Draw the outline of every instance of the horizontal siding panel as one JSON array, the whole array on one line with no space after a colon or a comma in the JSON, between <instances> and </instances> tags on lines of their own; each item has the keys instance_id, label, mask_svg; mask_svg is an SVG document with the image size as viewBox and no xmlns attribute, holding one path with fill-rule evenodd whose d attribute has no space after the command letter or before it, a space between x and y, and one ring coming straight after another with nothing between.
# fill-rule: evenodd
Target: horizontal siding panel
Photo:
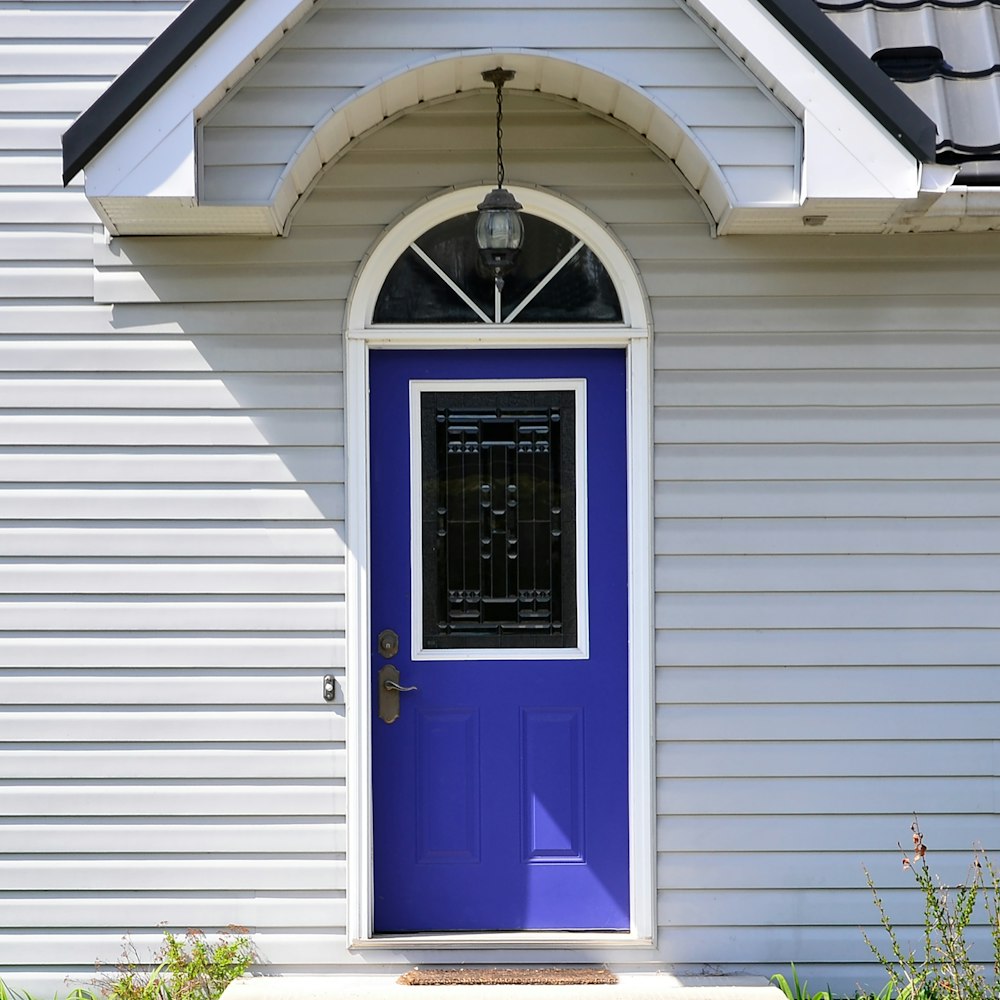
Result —
<instances>
[{"instance_id":1,"label":"horizontal siding panel","mask_svg":"<svg viewBox=\"0 0 1000 1000\"><path fill-rule=\"evenodd\" d=\"M765 407L804 406L869 407L926 406L932 412L943 406L1000 405L1000 379L996 370L985 370L820 371L797 370L791 372L743 371L682 372L657 371L654 378L655 403L665 406L761 406Z\"/></svg>"},{"instance_id":2,"label":"horizontal siding panel","mask_svg":"<svg viewBox=\"0 0 1000 1000\"><path fill-rule=\"evenodd\" d=\"M0 371L49 373L60 372L313 372L338 372L342 370L342 349L339 336L331 336L329 327L317 320L314 329L325 336L296 336L291 333L272 338L218 335L170 340L121 338L102 340L52 338L42 341L24 338L0 339ZM258 317L265 326L279 320L280 310L265 310ZM187 320L187 314L179 307L168 320L172 326ZM233 330L250 325L230 318L227 322ZM151 323L161 314L144 312L145 319ZM201 321L211 320L213 313L209 312ZM103 322L103 314L96 314L97 323ZM76 314L66 313L67 320Z\"/></svg>"},{"instance_id":3,"label":"horizontal siding panel","mask_svg":"<svg viewBox=\"0 0 1000 1000\"><path fill-rule=\"evenodd\" d=\"M36 557L126 557L145 558L157 556L184 557L265 557L281 558L304 557L342 557L346 554L344 524L331 523L297 527L227 527L218 525L177 527L167 524L145 527L122 526L101 528L88 526L0 527L0 553L5 557L31 556Z\"/></svg>"},{"instance_id":4,"label":"horizontal siding panel","mask_svg":"<svg viewBox=\"0 0 1000 1000\"><path fill-rule=\"evenodd\" d=\"M214 783L183 781L168 782L164 779L150 785L134 781L75 781L70 785L56 787L6 781L0 788L5 815L35 816L84 815L119 816L280 815L343 815L345 804L344 787L329 782L250 779Z\"/></svg>"},{"instance_id":5,"label":"horizontal siding panel","mask_svg":"<svg viewBox=\"0 0 1000 1000\"><path fill-rule=\"evenodd\" d=\"M4 358L9 358L12 351L20 351L26 357L30 357L30 336L44 335L47 341L55 335L71 335L75 338L91 335L114 334L111 310L108 306L96 306L91 302L60 302L55 305L47 301L33 304L8 303L0 313L0 370L4 370Z\"/></svg>"},{"instance_id":6,"label":"horizontal siding panel","mask_svg":"<svg viewBox=\"0 0 1000 1000\"><path fill-rule=\"evenodd\" d=\"M845 628L774 630L770 631L730 629L714 632L705 630L657 631L655 647L657 664L665 665L756 665L785 664L806 666L825 665L932 665L950 668L956 659L956 644L960 643L963 664L996 664L998 630L992 627L965 630L921 628L905 631L888 628L849 629Z\"/></svg>"},{"instance_id":7,"label":"horizontal siding panel","mask_svg":"<svg viewBox=\"0 0 1000 1000\"><path fill-rule=\"evenodd\" d=\"M55 8L47 11L44 7L22 11L12 9L0 10L0 37L9 41L43 39L64 39L71 42L89 38L124 40L131 39L138 43L145 43L163 31L183 6L176 3L159 3L160 10L136 7L130 4L131 9L114 10L105 5L89 9Z\"/></svg>"},{"instance_id":8,"label":"horizontal siding panel","mask_svg":"<svg viewBox=\"0 0 1000 1000\"><path fill-rule=\"evenodd\" d=\"M253 86L258 78L256 73L240 91L239 101L231 100L221 105L212 115L211 126L229 127L254 126L262 128L281 127L311 128L333 108L340 106L356 95L356 87L317 87L307 86L277 89ZM268 69L265 64L258 72L263 73Z\"/></svg>"},{"instance_id":9,"label":"horizontal siding panel","mask_svg":"<svg viewBox=\"0 0 1000 1000\"><path fill-rule=\"evenodd\" d=\"M19 115L7 118L0 118L0 148L7 150L50 150L57 151L61 149L61 136L72 123L73 117L70 113L63 116L55 115L50 117L28 118Z\"/></svg>"},{"instance_id":10,"label":"horizontal siding panel","mask_svg":"<svg viewBox=\"0 0 1000 1000\"><path fill-rule=\"evenodd\" d=\"M244 263L257 265L290 266L303 263L323 264L333 261L358 262L382 234L384 227L369 225L339 225L324 227L296 227L295 239L234 239L230 237L200 236L196 238L163 236L152 240L140 238L119 238L95 241L93 245L93 262L101 269L177 266L180 259L189 265L199 263L216 265Z\"/></svg>"},{"instance_id":11,"label":"horizontal siding panel","mask_svg":"<svg viewBox=\"0 0 1000 1000\"><path fill-rule=\"evenodd\" d=\"M0 453L0 482L27 483L161 483L168 484L201 483L318 483L342 480L344 473L344 453L342 448L301 448L234 453L208 448L201 452L166 454L155 452L93 451L61 448L36 455L19 451Z\"/></svg>"},{"instance_id":12,"label":"horizontal siding panel","mask_svg":"<svg viewBox=\"0 0 1000 1000\"><path fill-rule=\"evenodd\" d=\"M269 817L207 818L187 820L173 818L100 820L84 818L35 821L9 818L0 827L0 850L7 854L95 854L99 855L160 854L224 855L234 853L257 854L263 857L274 854L343 853L346 848L346 827L342 820L324 817ZM188 887L179 883L169 888L175 891Z\"/></svg>"},{"instance_id":13,"label":"horizontal siding panel","mask_svg":"<svg viewBox=\"0 0 1000 1000\"><path fill-rule=\"evenodd\" d=\"M6 155L0 158L0 183L6 188L14 188L21 187L38 189L44 187L58 188L62 186L62 160L57 151L32 155Z\"/></svg>"},{"instance_id":14,"label":"horizontal siding panel","mask_svg":"<svg viewBox=\"0 0 1000 1000\"><path fill-rule=\"evenodd\" d=\"M730 92L749 92L757 105L766 105L766 100L745 72L723 51L709 41L710 36L700 30L697 34L681 33L675 46L671 24L670 35L661 34L647 37L645 46L629 49L601 49L575 47L564 50L561 54L574 61L593 66L619 79L637 82L655 102L674 113L670 100L676 90L705 89L719 103L724 103ZM669 46L658 50L647 47L653 37L669 38ZM738 120L732 113L728 125Z\"/></svg>"},{"instance_id":15,"label":"horizontal siding panel","mask_svg":"<svg viewBox=\"0 0 1000 1000\"><path fill-rule=\"evenodd\" d=\"M66 38L62 44L38 41L32 38L13 45L8 43L10 36L3 34L4 44L0 44L0 63L6 76L30 76L36 74L40 67L58 66L62 74L83 77L94 74L96 66L103 73L121 74L140 54L145 46L125 40L100 44L84 43L77 37ZM0 11L0 32L8 22L2 15L9 12ZM94 30L95 25L91 23L88 34ZM64 10L63 16L73 17ZM44 29L47 34L50 29L47 24Z\"/></svg>"},{"instance_id":16,"label":"horizontal siding panel","mask_svg":"<svg viewBox=\"0 0 1000 1000\"><path fill-rule=\"evenodd\" d=\"M739 882L726 886L700 888L696 886L672 887L658 897L659 926L714 927L724 918L729 925L748 927L797 925L817 927L844 924L856 926L872 922L877 916L869 889L863 888L816 886L813 882L800 885L792 874L787 884L800 890L794 893L763 888L746 888ZM883 900L888 911L901 926L919 915L914 912L915 892L911 890L885 890Z\"/></svg>"},{"instance_id":17,"label":"horizontal siding panel","mask_svg":"<svg viewBox=\"0 0 1000 1000\"><path fill-rule=\"evenodd\" d=\"M131 378L106 376L101 378L0 378L0 408L138 408L239 409L272 408L303 409L311 407L326 408L343 405L343 385L339 373L261 373L226 374L225 378L207 373L202 378Z\"/></svg>"},{"instance_id":18,"label":"horizontal siding panel","mask_svg":"<svg viewBox=\"0 0 1000 1000\"><path fill-rule=\"evenodd\" d=\"M312 742L343 741L345 728L343 715L325 704L307 709L272 711L227 710L223 705L204 710L172 711L105 709L62 711L38 711L0 707L4 743L35 743L44 732L73 732L89 743L176 743L276 742ZM98 804L94 802L89 810L85 808L78 815L93 815ZM122 816L132 815L131 807L126 808L119 802ZM275 810L264 806L258 815L270 815ZM243 815L256 815L255 810L244 810ZM205 815L212 815L212 809L205 808ZM167 810L156 815L170 815Z\"/></svg>"},{"instance_id":19,"label":"horizontal siding panel","mask_svg":"<svg viewBox=\"0 0 1000 1000\"><path fill-rule=\"evenodd\" d=\"M874 481L698 482L656 482L654 488L655 514L667 517L847 517L935 517L939 516L989 518L1000 516L1000 495L992 481L928 480L894 480L881 482Z\"/></svg>"},{"instance_id":20,"label":"horizontal siding panel","mask_svg":"<svg viewBox=\"0 0 1000 1000\"><path fill-rule=\"evenodd\" d=\"M736 927L721 925L709 930L701 927L676 927L664 932L661 956L665 961L698 966L702 963L719 964L757 973L766 978L774 970L788 970L789 955L800 956L794 960L801 976L810 963L829 962L831 956L849 968L851 964L866 964L871 962L871 954L857 925L809 927L794 923L780 927ZM870 983L876 990L885 985L885 976L881 970L873 971L869 964ZM856 982L856 972L852 970L842 980L845 994L850 994ZM759 963L749 968L750 963Z\"/></svg>"},{"instance_id":21,"label":"horizontal siding panel","mask_svg":"<svg viewBox=\"0 0 1000 1000\"><path fill-rule=\"evenodd\" d=\"M88 858L85 866L77 860L0 861L0 878L5 886L14 891L141 890L175 890L178 885L188 886L192 891L238 890L249 885L261 890L313 890L342 891L344 887L344 862L317 858L295 859L269 859L264 863L251 859L237 860L215 857L198 860L132 860L96 858ZM59 962L88 965L87 957L67 955L58 935L39 935L38 946L46 952L33 959L39 962L51 961L57 954ZM89 965L93 966L95 951L91 946ZM162 941L162 933L156 933L155 943Z\"/></svg>"},{"instance_id":22,"label":"horizontal siding panel","mask_svg":"<svg viewBox=\"0 0 1000 1000\"><path fill-rule=\"evenodd\" d=\"M920 761L920 773L929 776L970 776L990 778L997 774L1000 763L1000 743L996 740L946 740L914 738L910 741L891 742L874 739L854 741L837 740L822 732L813 740L790 744L777 732L772 738L758 742L716 743L705 741L698 743L660 743L656 751L656 767L658 776L684 778L707 777L756 777L762 775L789 777L839 777L843 776L892 777L913 775L915 759ZM771 690L781 690L781 685L793 680L798 672L784 668L772 668L758 679L765 683L771 679L767 673L781 673ZM719 691L735 671L712 671L703 682ZM955 686L959 686L970 671L966 668L950 668L957 674ZM920 685L923 679L918 672L912 681L908 677L903 690ZM831 688L836 685L845 670L841 668L831 672ZM679 703L685 699L682 689L671 700ZM668 685L667 692L674 692L674 685ZM981 668L982 675L990 668Z\"/></svg>"},{"instance_id":23,"label":"horizontal siding panel","mask_svg":"<svg viewBox=\"0 0 1000 1000\"><path fill-rule=\"evenodd\" d=\"M105 73L93 73L90 79L72 81L59 78L44 77L40 79L17 77L4 81L0 91L0 115L23 114L30 116L46 113L50 113L75 117L92 105L112 81L115 74L109 70ZM5 20L0 20L0 38L10 39L5 29ZM9 13L0 9L0 14ZM0 213L1 218L10 218ZM37 221L55 221L45 219Z\"/></svg>"},{"instance_id":24,"label":"horizontal siding panel","mask_svg":"<svg viewBox=\"0 0 1000 1000\"><path fill-rule=\"evenodd\" d=\"M91 227L80 227L77 232L67 225L53 231L35 231L11 232L0 227L0 261L6 262L39 261L62 261L77 260L89 262L92 244Z\"/></svg>"},{"instance_id":25,"label":"horizontal siding panel","mask_svg":"<svg viewBox=\"0 0 1000 1000\"><path fill-rule=\"evenodd\" d=\"M680 10L650 11L639 7L623 10L580 8L573 11L571 17L557 17L547 5L542 9L521 8L513 19L494 9L478 9L474 17L459 17L447 9L408 10L403 6L388 10L320 10L294 38L295 46L328 49L350 48L363 49L370 44L373 31L381 47L409 50L428 40L445 49L491 46L502 48L523 46L525 38L531 38L533 46L550 49L561 49L573 44L574 37L589 48L647 48L651 37L669 38L677 31L679 45L704 43L706 36Z\"/></svg>"},{"instance_id":26,"label":"horizontal siding panel","mask_svg":"<svg viewBox=\"0 0 1000 1000\"><path fill-rule=\"evenodd\" d=\"M931 407L836 407L810 406L758 408L751 407L713 406L696 408L657 407L654 412L654 435L657 443L808 442L995 442L1000 421L1000 408L991 406Z\"/></svg>"},{"instance_id":27,"label":"horizontal siding panel","mask_svg":"<svg viewBox=\"0 0 1000 1000\"><path fill-rule=\"evenodd\" d=\"M830 262L820 269L812 261L799 259L781 264L716 261L710 270L702 262L672 261L644 261L642 271L649 295L659 297L706 296L710 295L743 297L796 296L806 299L812 296L830 296L849 287L853 297L881 296L890 286L894 295L939 295L938 309L960 308L962 295L981 293L988 273L996 267L995 259L981 262L969 258L948 268L939 262L912 263L904 269L894 262L885 263L881 257L858 262Z\"/></svg>"},{"instance_id":28,"label":"horizontal siding panel","mask_svg":"<svg viewBox=\"0 0 1000 1000\"><path fill-rule=\"evenodd\" d=\"M343 913L336 930L321 932L294 931L287 933L259 931L254 935L254 943L267 960L267 969L274 974L281 974L281 964L314 966L318 955L330 955L334 948L344 949L344 904L340 903ZM50 947L54 946L65 956L64 961L74 965L86 963L88 953L92 964L95 951L110 945L115 949L120 942L110 943L107 935L79 933L62 933L53 935ZM24 958L37 960L36 956L44 953L46 939L39 937L25 937L19 947ZM140 949L151 953L162 941L162 932L132 935L132 942ZM0 947L4 943L0 936Z\"/></svg>"},{"instance_id":29,"label":"horizontal siding panel","mask_svg":"<svg viewBox=\"0 0 1000 1000\"><path fill-rule=\"evenodd\" d=\"M914 443L902 442L890 444L855 441L849 444L795 440L760 444L679 443L657 445L654 450L655 469L659 478L671 480L749 480L765 478L772 480L861 480L1000 479L1000 445L991 441ZM836 435L841 440L859 435L849 432ZM804 428L796 435L802 438L807 432ZM985 428L981 436L989 437Z\"/></svg>"},{"instance_id":30,"label":"horizontal siding panel","mask_svg":"<svg viewBox=\"0 0 1000 1000\"><path fill-rule=\"evenodd\" d=\"M60 346L65 350L93 344L86 336L112 336L115 343L130 347L154 340L150 335L196 337L199 350L205 349L209 356L231 338L248 339L247 348L263 334L274 338L276 328L281 330L279 342L291 358L301 359L306 351L315 351L315 365L251 365L228 370L261 371L308 371L339 370L322 364L324 346L340 352L343 302L288 302L277 304L261 303L252 310L237 314L228 303L172 303L166 307L155 303L116 307L113 314L109 305L89 303L37 303L26 305L11 302L0 315L0 337L14 336L0 341L4 354L19 346L22 351L35 348L26 338L32 335L46 335L38 350L57 337L67 337ZM77 369L58 366L37 368L27 366L26 371L54 372ZM211 367L203 362L191 371L224 370L220 366ZM79 369L102 372L110 369ZM311 338L311 343L301 339L304 335Z\"/></svg>"},{"instance_id":31,"label":"horizontal siding panel","mask_svg":"<svg viewBox=\"0 0 1000 1000\"><path fill-rule=\"evenodd\" d=\"M809 815L787 816L777 823L771 816L731 816L722 821L716 816L680 816L660 817L657 822L657 845L660 851L679 854L709 852L742 856L747 865L759 855L764 855L762 860L781 863L785 859L807 858L812 861L815 878L822 877L821 865L814 864L818 855L825 862L835 862L842 852L855 855L877 873L885 886L903 884L905 876L900 865L900 852L896 845L909 837L912 812L866 816L862 823L857 816L831 810L826 816ZM1000 831L1000 815L984 816L952 812L936 813L930 807L921 813L922 830L931 842L932 860L943 851L967 862L976 843L995 843Z\"/></svg>"},{"instance_id":32,"label":"horizontal siding panel","mask_svg":"<svg viewBox=\"0 0 1000 1000\"><path fill-rule=\"evenodd\" d=\"M932 628L990 628L998 625L996 614L998 592L886 592L875 595L864 593L801 593L791 591L767 593L658 594L655 601L655 620L658 628L724 629L731 628L888 628L909 629Z\"/></svg>"},{"instance_id":33,"label":"horizontal siding panel","mask_svg":"<svg viewBox=\"0 0 1000 1000\"><path fill-rule=\"evenodd\" d=\"M11 298L19 299L48 297L53 299L90 297L93 293L93 275L90 268L82 265L50 266L29 266L23 262L17 265L0 264L0 299Z\"/></svg>"},{"instance_id":34,"label":"horizontal siding panel","mask_svg":"<svg viewBox=\"0 0 1000 1000\"><path fill-rule=\"evenodd\" d=\"M344 563L331 561L290 563L262 562L156 562L143 564L131 561L74 564L64 560L54 563L7 562L0 560L0 594L127 595L163 595L262 594L285 595L308 594L343 594L345 585Z\"/></svg>"},{"instance_id":35,"label":"horizontal siding panel","mask_svg":"<svg viewBox=\"0 0 1000 1000\"><path fill-rule=\"evenodd\" d=\"M655 550L658 554L801 554L824 553L833 554L874 553L931 554L1000 552L1000 520L985 518L917 518L897 519L872 517L812 519L808 518L721 518L657 519L654 530Z\"/></svg>"},{"instance_id":36,"label":"horizontal siding panel","mask_svg":"<svg viewBox=\"0 0 1000 1000\"><path fill-rule=\"evenodd\" d=\"M94 750L78 744L71 744L45 749L4 748L2 775L4 779L63 779L82 780L105 779L186 779L192 781L219 779L280 778L292 781L304 779L345 778L344 746L340 745L323 748L293 749L283 746L239 745L233 748L202 747L186 749L166 745L157 749L113 748ZM153 850L143 836L139 841L143 850ZM5 693L10 691L10 685L0 681L0 686ZM229 690L237 690L235 679ZM29 850L27 841L20 850ZM313 684L313 695L319 689Z\"/></svg>"},{"instance_id":37,"label":"horizontal siding panel","mask_svg":"<svg viewBox=\"0 0 1000 1000\"><path fill-rule=\"evenodd\" d=\"M344 630L345 612L342 600L299 597L295 599L231 599L205 598L187 601L146 598L106 600L102 599L52 600L10 599L0 606L0 631L140 631L144 630L187 631L317 631Z\"/></svg>"},{"instance_id":38,"label":"horizontal siding panel","mask_svg":"<svg viewBox=\"0 0 1000 1000\"><path fill-rule=\"evenodd\" d=\"M803 591L808 592L865 592L873 596L883 591L993 591L1000 587L1000 557L988 555L873 555L858 553L850 555L812 555L807 558L791 555L658 557L655 562L654 576L656 591L666 593L707 592Z\"/></svg>"},{"instance_id":39,"label":"horizontal siding panel","mask_svg":"<svg viewBox=\"0 0 1000 1000\"><path fill-rule=\"evenodd\" d=\"M961 310L939 297L913 295L905 299L882 295L872 303L843 297L828 304L811 298L807 305L789 298L739 299L729 311L706 299L690 304L669 299L669 312L656 326L673 332L654 337L654 366L675 371L737 370L756 371L819 369L875 370L1000 368L1000 343L985 320L1000 307L1000 296L963 297ZM954 324L962 320L985 333L969 332ZM876 322L882 312L894 318L892 325Z\"/></svg>"},{"instance_id":40,"label":"horizontal siding panel","mask_svg":"<svg viewBox=\"0 0 1000 1000\"><path fill-rule=\"evenodd\" d=\"M241 446L294 444L309 445L330 445L343 443L343 411L243 411L238 414L189 415L105 414L78 413L71 415L0 414L0 444L35 445L126 445Z\"/></svg>"},{"instance_id":41,"label":"horizontal siding panel","mask_svg":"<svg viewBox=\"0 0 1000 1000\"><path fill-rule=\"evenodd\" d=\"M316 636L291 635L271 636L250 631L242 635L184 637L157 635L153 643L145 636L97 636L79 635L60 637L42 634L22 637L0 636L0 669L79 667L122 668L134 671L146 669L199 667L223 669L274 668L292 667L328 671L343 668L346 662L345 642L342 634L337 635L331 634Z\"/></svg>"},{"instance_id":42,"label":"horizontal siding panel","mask_svg":"<svg viewBox=\"0 0 1000 1000\"><path fill-rule=\"evenodd\" d=\"M223 927L233 924L253 928L294 927L313 928L329 928L343 925L345 908L342 900L330 898L329 891L304 889L294 893L274 891L267 895L249 895L231 891L215 898L196 895L169 895L161 893L139 897L127 894L111 895L84 894L52 898L35 898L8 894L0 897L0 927L15 929L33 924L59 928L107 928L117 931L123 926L138 929L153 929L159 926L182 928L193 926L208 928Z\"/></svg>"},{"instance_id":43,"label":"horizontal siding panel","mask_svg":"<svg viewBox=\"0 0 1000 1000\"><path fill-rule=\"evenodd\" d=\"M683 706L661 705L656 709L657 733L673 741L710 741L768 740L779 734L787 741L807 740L835 731L842 740L870 740L874 732L883 740L910 740L915 733L934 733L935 739L994 740L996 704L968 703L945 710L941 704L932 703L900 704L891 712L879 704L827 705L805 712L802 705L687 705ZM912 816L913 807L918 804L923 812L938 812L944 806L958 813L969 811L939 783L934 798L929 784L923 796L913 784L907 786L910 799L902 805L890 808L887 799L884 809ZM761 800L759 808L781 811L792 806ZM796 805L804 812L816 811L801 802ZM827 799L824 807L828 810L832 800Z\"/></svg>"},{"instance_id":44,"label":"horizontal siding panel","mask_svg":"<svg viewBox=\"0 0 1000 1000\"><path fill-rule=\"evenodd\" d=\"M657 671L657 701L666 704L807 704L919 703L931 700L940 674L938 667L909 665L904 668L866 665L839 665L810 668L804 667L768 666L661 668ZM988 665L955 665L948 667L949 700L954 704L983 701L1000 701L1000 675ZM989 757L991 746L976 745L975 749Z\"/></svg>"},{"instance_id":45,"label":"horizontal siding panel","mask_svg":"<svg viewBox=\"0 0 1000 1000\"><path fill-rule=\"evenodd\" d=\"M299 265L293 269L282 270L260 265L193 267L179 265L172 267L146 266L141 273L122 270L102 270L95 275L94 293L96 300L102 302L128 303L185 301L189 302L272 301L334 300L347 298L357 265L352 262L348 264Z\"/></svg>"},{"instance_id":46,"label":"horizontal siding panel","mask_svg":"<svg viewBox=\"0 0 1000 1000\"><path fill-rule=\"evenodd\" d=\"M325 486L312 485L308 488L182 489L0 489L0 519L57 520L143 520L153 519L294 520L332 518L343 519L345 512L343 488L339 485Z\"/></svg>"},{"instance_id":47,"label":"horizontal siding panel","mask_svg":"<svg viewBox=\"0 0 1000 1000\"><path fill-rule=\"evenodd\" d=\"M878 877L882 887L908 886L913 897L913 916L918 917L920 904L917 889L901 870L900 851L890 854L871 854L844 850L821 860L813 853L806 852L746 854L718 854L701 867L702 881L698 881L699 865L692 865L690 856L662 854L657 858L657 878L661 887L662 898L666 899L674 889L744 889L752 891L763 889L779 889L786 885L789 890L827 890L850 889L857 893L857 915L850 928L860 937L857 925L867 920L873 926L878 927L878 914L864 880L865 865ZM960 878L967 873L972 855L971 851L943 857L945 869ZM792 900L799 892L788 892Z\"/></svg>"},{"instance_id":48,"label":"horizontal siding panel","mask_svg":"<svg viewBox=\"0 0 1000 1000\"><path fill-rule=\"evenodd\" d=\"M202 668L194 672L161 672L63 671L51 670L44 673L0 671L0 704L50 706L91 705L177 706L242 705L254 706L317 705L322 702L322 676L317 672L305 670L287 670L271 673L230 670L220 674L208 674ZM339 702L343 702L343 678L337 683L340 690ZM147 755L148 760L159 759L154 751ZM138 760L127 767L138 767Z\"/></svg>"},{"instance_id":49,"label":"horizontal siding panel","mask_svg":"<svg viewBox=\"0 0 1000 1000\"><path fill-rule=\"evenodd\" d=\"M663 814L723 815L749 813L763 813L774 816L801 813L827 813L834 802L839 811L860 815L887 812L901 812L920 800L933 809L935 803L944 803L961 813L989 813L995 810L1000 778L966 777L951 776L940 778L919 775L884 779L853 776L795 778L791 777L693 778L662 778L657 780L657 810Z\"/></svg>"}]
</instances>

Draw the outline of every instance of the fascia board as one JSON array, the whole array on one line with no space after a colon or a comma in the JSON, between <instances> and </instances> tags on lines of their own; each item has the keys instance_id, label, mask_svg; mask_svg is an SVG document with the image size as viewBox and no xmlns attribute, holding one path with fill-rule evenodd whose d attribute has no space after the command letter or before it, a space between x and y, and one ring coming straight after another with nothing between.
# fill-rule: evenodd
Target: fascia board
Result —
<instances>
[{"instance_id":1,"label":"fascia board","mask_svg":"<svg viewBox=\"0 0 1000 1000\"><path fill-rule=\"evenodd\" d=\"M899 143L864 107L754 0L685 0L690 9L711 27L736 52L765 85L770 85L803 121L804 147L802 197L835 198L914 198L918 192L920 171L916 157Z\"/></svg>"},{"instance_id":2,"label":"fascia board","mask_svg":"<svg viewBox=\"0 0 1000 1000\"><path fill-rule=\"evenodd\" d=\"M254 54L271 35L278 37L313 8L313 0L247 0L199 49L85 167L85 191L89 198L168 195L195 199L197 191L195 116L212 98L252 66ZM156 150L165 161L150 169L150 150ZM163 178L169 178L169 188L163 188Z\"/></svg>"}]
</instances>

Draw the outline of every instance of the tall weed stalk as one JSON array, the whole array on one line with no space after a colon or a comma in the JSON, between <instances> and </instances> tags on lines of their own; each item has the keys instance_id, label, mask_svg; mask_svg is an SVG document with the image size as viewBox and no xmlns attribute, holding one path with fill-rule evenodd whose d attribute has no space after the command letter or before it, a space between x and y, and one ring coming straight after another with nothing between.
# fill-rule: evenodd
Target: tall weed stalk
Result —
<instances>
[{"instance_id":1,"label":"tall weed stalk","mask_svg":"<svg viewBox=\"0 0 1000 1000\"><path fill-rule=\"evenodd\" d=\"M865 868L865 875L888 940L888 949L881 948L863 931L864 940L889 977L888 995L907 1000L1000 1000L997 984L997 972L1000 967L1000 875L983 849L975 849L966 880L959 885L948 886L932 872L926 859L927 851L918 823L915 819L911 827L912 853L903 852L902 867L911 874L923 900L923 953L904 947L869 870ZM980 899L990 928L992 943L992 962L988 973L970 957L967 934L974 921Z\"/></svg>"}]
</instances>

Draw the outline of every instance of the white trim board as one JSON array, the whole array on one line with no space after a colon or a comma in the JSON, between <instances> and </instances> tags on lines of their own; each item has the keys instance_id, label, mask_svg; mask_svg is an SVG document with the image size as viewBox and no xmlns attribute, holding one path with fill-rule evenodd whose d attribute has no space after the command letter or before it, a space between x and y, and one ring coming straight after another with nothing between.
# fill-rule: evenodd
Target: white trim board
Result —
<instances>
[{"instance_id":1,"label":"white trim board","mask_svg":"<svg viewBox=\"0 0 1000 1000\"><path fill-rule=\"evenodd\" d=\"M586 430L588 417L586 382L580 379L457 379L453 380L415 380L410 382L410 427L420 427L420 397L423 392L444 391L454 392L473 391L560 390L573 391L575 399L575 509L576 611L578 626L577 645L570 648L491 648L425 649L421 640L423 633L423 563L421 517L422 452L420 435L411 433L410 472L411 606L411 660L535 660L586 659L589 655L589 613L588 508Z\"/></svg>"},{"instance_id":2,"label":"white trim board","mask_svg":"<svg viewBox=\"0 0 1000 1000\"><path fill-rule=\"evenodd\" d=\"M652 609L652 511L651 358L647 301L638 273L625 251L603 225L568 201L538 190L514 192L527 209L524 194L538 213L584 238L612 274L625 310L626 325L594 331L510 325L451 328L443 342L439 326L380 329L370 325L371 309L389 267L410 242L434 224L466 211L477 190L453 191L424 204L394 226L364 262L348 303L345 365L347 449L347 691L353 692L347 704L348 756L347 795L348 855L347 928L350 948L464 952L470 961L490 961L490 954L513 949L566 949L568 954L581 948L648 949L655 945L656 927L655 899L654 676ZM629 673L630 905L632 924L626 933L527 932L496 934L373 935L373 875L370 748L371 736L369 573L370 543L369 498L368 364L370 350L379 346L467 348L589 346L597 344L625 347L627 376L626 407L630 488L628 492L628 559L631 596L628 621Z\"/></svg>"}]
</instances>

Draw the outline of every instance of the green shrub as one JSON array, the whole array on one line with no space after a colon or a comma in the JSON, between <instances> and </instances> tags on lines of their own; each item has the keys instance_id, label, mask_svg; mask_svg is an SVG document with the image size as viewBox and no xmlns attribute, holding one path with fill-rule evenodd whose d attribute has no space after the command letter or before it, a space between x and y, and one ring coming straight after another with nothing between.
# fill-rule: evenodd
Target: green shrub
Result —
<instances>
[{"instance_id":1,"label":"green shrub","mask_svg":"<svg viewBox=\"0 0 1000 1000\"><path fill-rule=\"evenodd\" d=\"M209 941L201 930L188 930L182 938L168 931L164 933L164 943L149 963L141 962L133 943L127 937L121 958L115 967L115 972L101 975L96 983L107 1000L217 1000L229 983L245 974L258 957L245 928L231 927L221 934L215 942Z\"/></svg>"},{"instance_id":2,"label":"green shrub","mask_svg":"<svg viewBox=\"0 0 1000 1000\"><path fill-rule=\"evenodd\" d=\"M0 978L0 1000L40 1000L36 996L25 990L18 990L8 985ZM83 988L75 988L61 1000L97 1000L93 993ZM57 993L52 1000L60 1000Z\"/></svg>"},{"instance_id":3,"label":"green shrub","mask_svg":"<svg viewBox=\"0 0 1000 1000\"><path fill-rule=\"evenodd\" d=\"M831 1000L830 990L819 991L809 994L807 982L800 982L794 963L790 963L792 978L791 984L782 974L775 974L770 977L770 981L778 987L788 1000Z\"/></svg>"}]
</instances>

